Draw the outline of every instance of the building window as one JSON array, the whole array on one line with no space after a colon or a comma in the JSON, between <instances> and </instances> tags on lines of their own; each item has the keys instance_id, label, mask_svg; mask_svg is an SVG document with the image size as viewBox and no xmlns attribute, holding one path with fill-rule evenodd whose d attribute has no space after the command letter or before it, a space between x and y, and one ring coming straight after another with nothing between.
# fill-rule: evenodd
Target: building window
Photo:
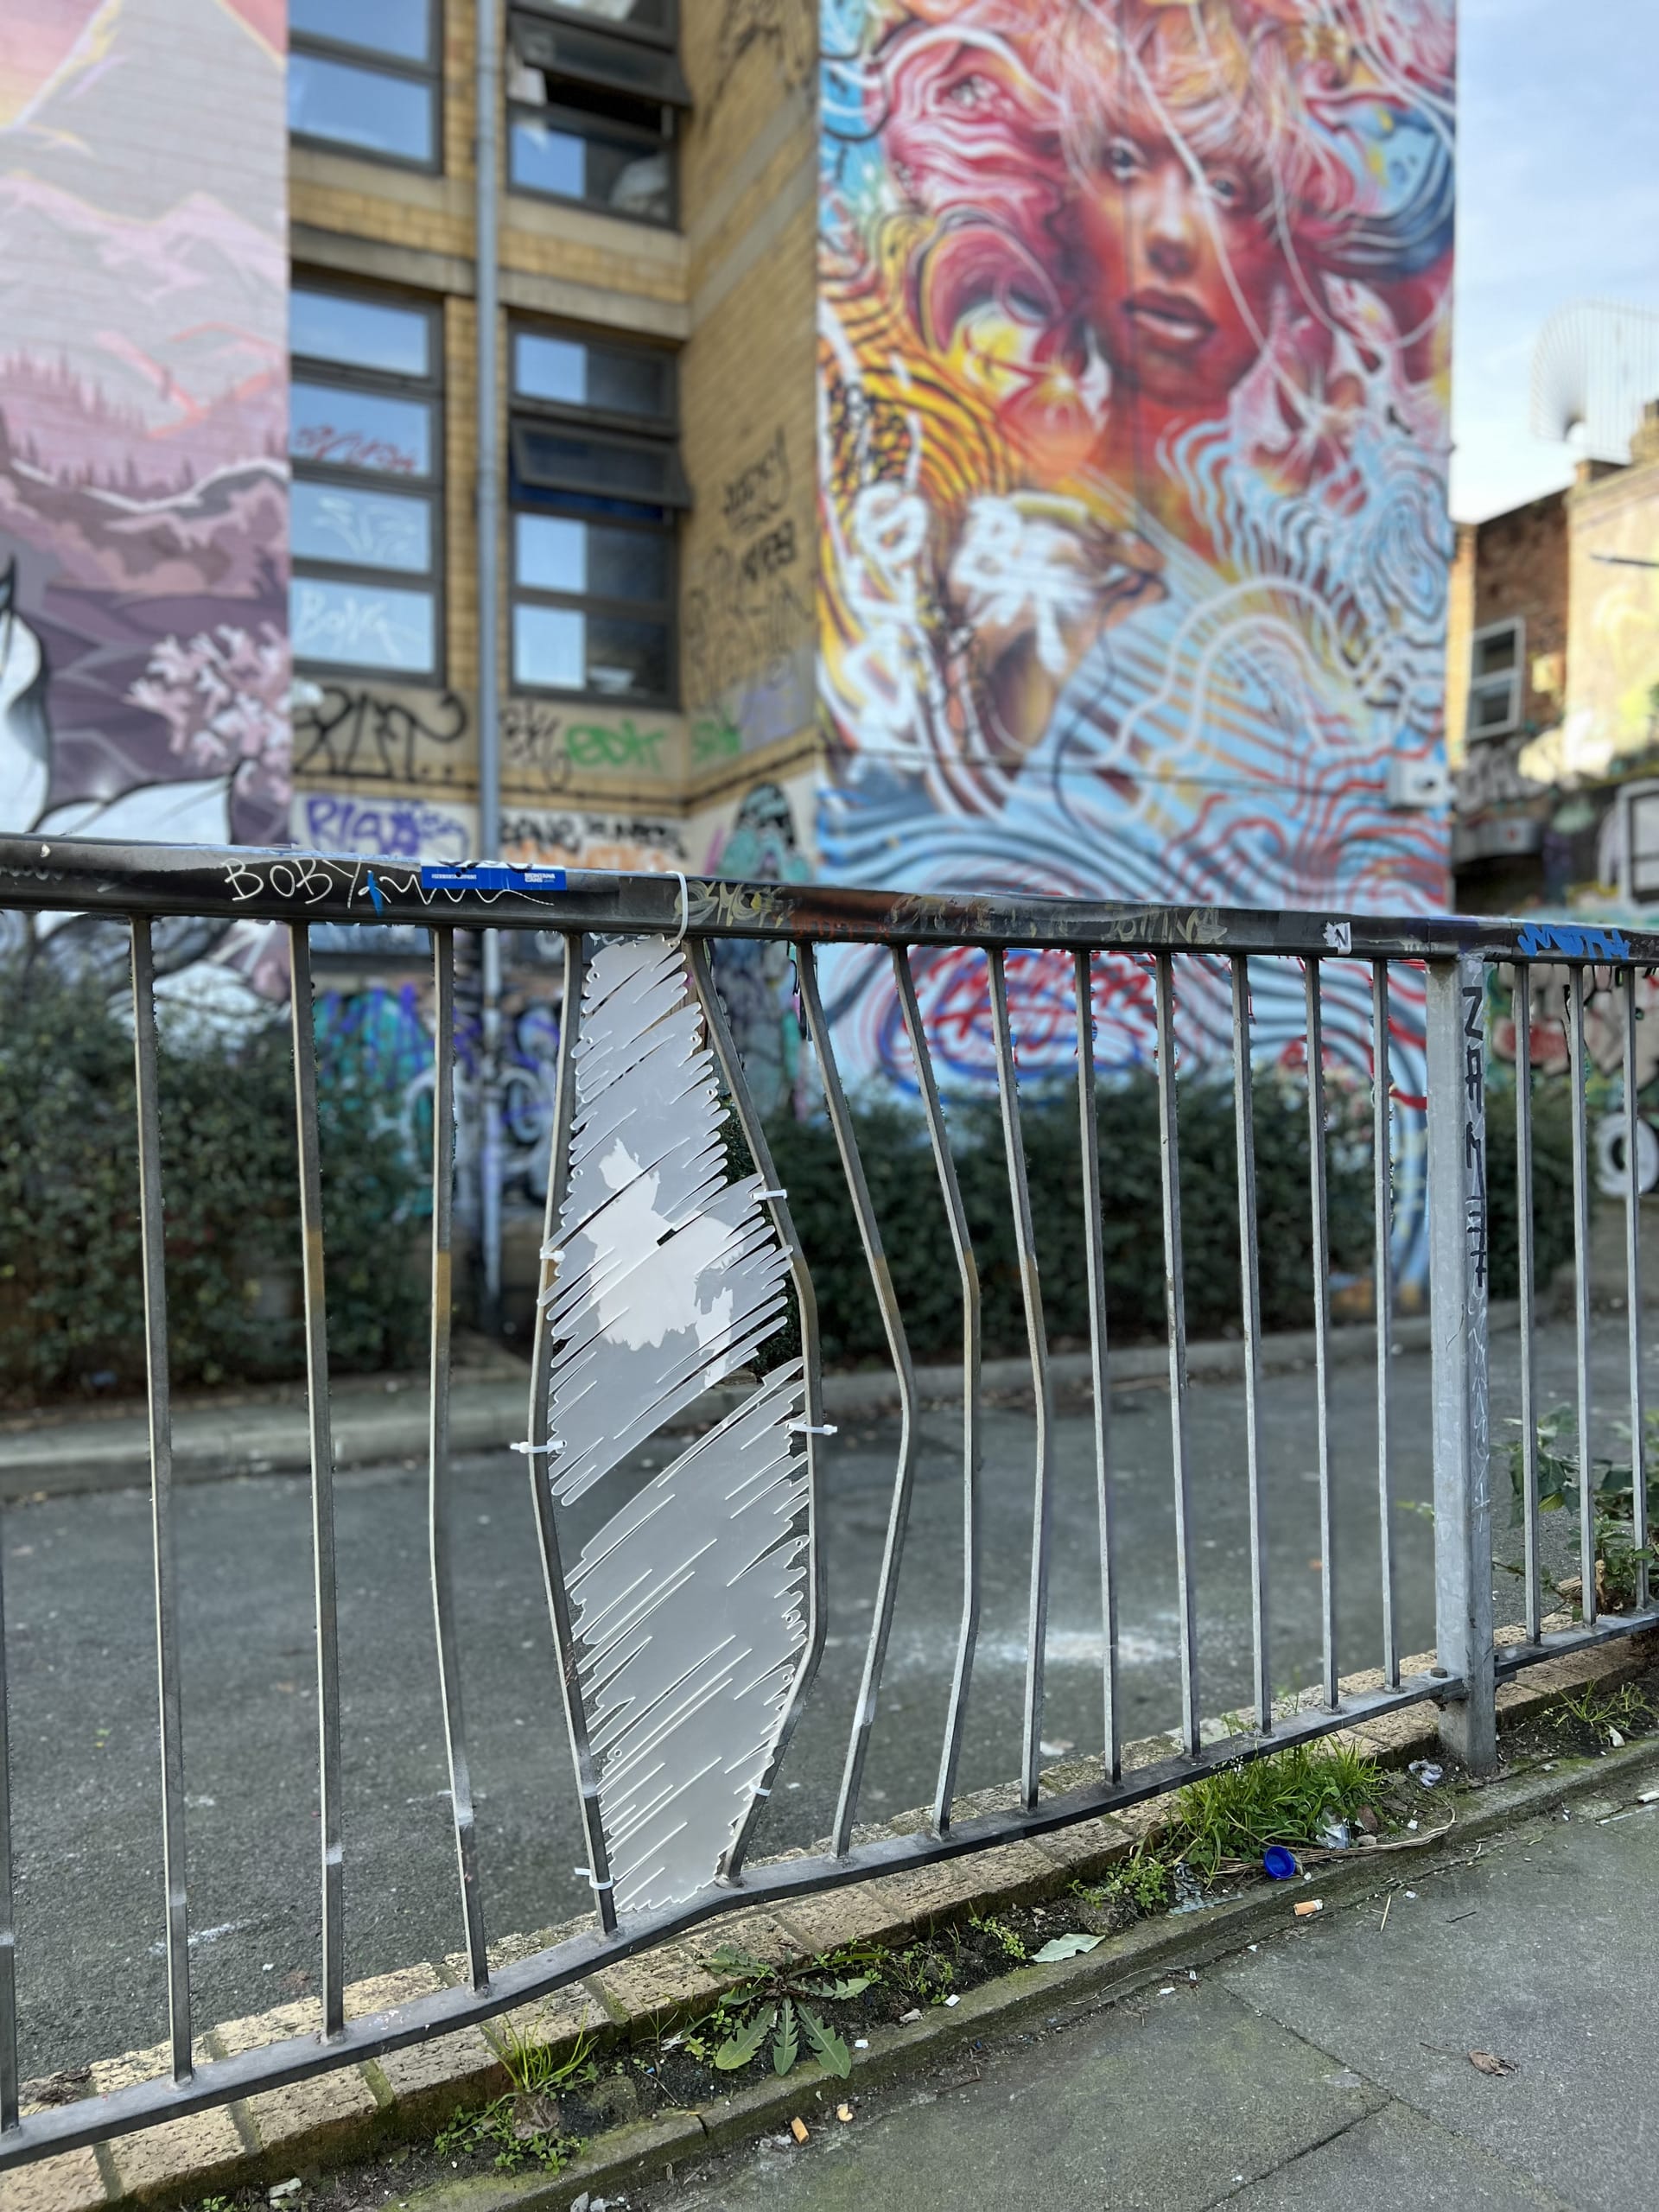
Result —
<instances>
[{"instance_id":1,"label":"building window","mask_svg":"<svg viewBox=\"0 0 1659 2212\"><path fill-rule=\"evenodd\" d=\"M518 327L512 339L511 484L512 540L512 672L516 689L667 706L674 698L675 517L690 502L675 440L674 362L667 352L561 331Z\"/></svg>"},{"instance_id":2,"label":"building window","mask_svg":"<svg viewBox=\"0 0 1659 2212\"><path fill-rule=\"evenodd\" d=\"M290 294L291 590L290 626L296 659L312 667L436 678L441 667L438 502L442 445L438 395L439 332L435 313L419 306L296 283Z\"/></svg>"},{"instance_id":3,"label":"building window","mask_svg":"<svg viewBox=\"0 0 1659 2212\"><path fill-rule=\"evenodd\" d=\"M1624 785L1617 797L1623 817L1621 901L1625 904L1648 906L1659 899L1659 783L1649 782Z\"/></svg>"},{"instance_id":4,"label":"building window","mask_svg":"<svg viewBox=\"0 0 1659 2212\"><path fill-rule=\"evenodd\" d=\"M429 168L436 166L436 0L289 0L288 125L294 136L359 155Z\"/></svg>"},{"instance_id":5,"label":"building window","mask_svg":"<svg viewBox=\"0 0 1659 2212\"><path fill-rule=\"evenodd\" d=\"M1471 675L1466 728L1471 741L1511 734L1521 727L1522 677L1524 664L1524 623L1518 617L1484 626L1474 633L1471 642Z\"/></svg>"},{"instance_id":6,"label":"building window","mask_svg":"<svg viewBox=\"0 0 1659 2212\"><path fill-rule=\"evenodd\" d=\"M509 175L515 188L598 207L609 213L664 225L676 220L674 143L677 113L690 102L676 52L675 0L528 0L509 12L506 86L509 106Z\"/></svg>"}]
</instances>

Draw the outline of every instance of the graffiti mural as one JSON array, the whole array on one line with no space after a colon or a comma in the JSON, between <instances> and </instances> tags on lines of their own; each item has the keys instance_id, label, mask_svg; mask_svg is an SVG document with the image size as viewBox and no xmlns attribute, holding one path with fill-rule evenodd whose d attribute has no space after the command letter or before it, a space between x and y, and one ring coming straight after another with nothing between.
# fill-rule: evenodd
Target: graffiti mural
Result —
<instances>
[{"instance_id":1,"label":"graffiti mural","mask_svg":"<svg viewBox=\"0 0 1659 2212\"><path fill-rule=\"evenodd\" d=\"M435 1028L431 984L424 977L320 989L315 1000L318 1056L334 1080L356 1084L394 1101L399 1133L412 1166L425 1167L431 1160ZM543 1204L556 1080L558 1012L548 996L513 985L504 1002L500 1098L505 1150L502 1187L505 1199L539 1207ZM464 1221L478 1219L479 1151L483 1061L482 1020L474 978L462 977L458 991L454 1072L457 1149L457 1207ZM429 1192L416 1205L429 1209Z\"/></svg>"},{"instance_id":2,"label":"graffiti mural","mask_svg":"<svg viewBox=\"0 0 1659 2212\"><path fill-rule=\"evenodd\" d=\"M804 1108L800 1018L791 948L785 942L734 939L716 943L713 958L719 987L753 1092L762 1113L771 1115L790 1102ZM800 843L789 794L778 782L766 781L754 785L741 801L729 827L712 838L703 872L741 882L799 883L811 880L811 865Z\"/></svg>"},{"instance_id":3,"label":"graffiti mural","mask_svg":"<svg viewBox=\"0 0 1659 2212\"><path fill-rule=\"evenodd\" d=\"M1429 912L1447 894L1446 819L1389 804L1402 769L1437 760L1442 745L1454 49L1452 0L823 0L820 251L819 702L834 750L817 833L829 880L933 889L1039 892L1181 905ZM958 1083L987 1079L992 1055L982 963L938 959L920 980L943 1066ZM903 1073L897 1010L880 963L848 953L827 965L850 1065ZM1023 1066L1036 1073L1075 1064L1068 963L1032 957L1010 963ZM1151 1056L1151 979L1134 959L1098 963L1094 1013L1103 1067L1127 1068ZM1418 1264L1412 1194L1421 1139L1421 1001L1403 976L1393 1011L1409 1268ZM1287 963L1259 963L1254 989L1260 1048L1294 1061L1300 1052L1301 976ZM1191 963L1179 1009L1184 1067L1225 1050L1225 974ZM1326 1008L1332 1053L1362 1076L1370 1065L1364 975L1332 968Z\"/></svg>"},{"instance_id":4,"label":"graffiti mural","mask_svg":"<svg viewBox=\"0 0 1659 2212\"><path fill-rule=\"evenodd\" d=\"M287 561L284 8L276 0L6 0L0 65L0 823L10 830L181 842L281 842L288 833L289 753ZM285 988L283 968L258 933L215 949L255 992ZM99 925L63 918L56 938L96 945ZM167 957L199 958L204 947L180 938Z\"/></svg>"}]
</instances>

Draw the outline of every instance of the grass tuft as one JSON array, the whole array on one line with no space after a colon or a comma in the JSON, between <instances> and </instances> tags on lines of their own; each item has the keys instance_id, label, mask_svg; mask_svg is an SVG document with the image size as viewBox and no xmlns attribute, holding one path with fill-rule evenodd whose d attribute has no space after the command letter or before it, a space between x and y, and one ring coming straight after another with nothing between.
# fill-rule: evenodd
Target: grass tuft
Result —
<instances>
[{"instance_id":1,"label":"grass tuft","mask_svg":"<svg viewBox=\"0 0 1659 2212\"><path fill-rule=\"evenodd\" d=\"M1651 1729L1656 1716L1653 1703L1635 1683L1626 1683L1610 1692L1593 1681L1578 1691L1563 1693L1543 1717L1562 1732L1576 1726L1602 1741L1620 1741Z\"/></svg>"},{"instance_id":2,"label":"grass tuft","mask_svg":"<svg viewBox=\"0 0 1659 2212\"><path fill-rule=\"evenodd\" d=\"M1166 1840L1166 1854L1181 1859L1196 1874L1211 1879L1224 1861L1258 1859L1269 1844L1314 1848L1328 1822L1353 1820L1363 1806L1374 1805L1382 1782L1376 1761L1348 1747L1298 1744L1277 1754L1232 1766L1182 1789Z\"/></svg>"}]
</instances>

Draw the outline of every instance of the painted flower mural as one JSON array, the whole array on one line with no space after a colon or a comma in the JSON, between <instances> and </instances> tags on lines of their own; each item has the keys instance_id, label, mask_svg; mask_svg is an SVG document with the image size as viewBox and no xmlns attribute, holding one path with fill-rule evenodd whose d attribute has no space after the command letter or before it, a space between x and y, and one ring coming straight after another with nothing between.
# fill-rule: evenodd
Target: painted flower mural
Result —
<instances>
[{"instance_id":1,"label":"painted flower mural","mask_svg":"<svg viewBox=\"0 0 1659 2212\"><path fill-rule=\"evenodd\" d=\"M836 753L818 821L826 875L920 889L1009 889L1178 905L1425 912L1446 900L1446 817L1392 804L1402 772L1440 757L1452 195L1453 17L1447 0L824 0L820 266L821 702ZM988 1075L991 1039L982 972L947 958L919 981L940 1058L960 1082ZM903 1072L897 1013L880 963L842 955L833 971L842 1030L855 1064ZM1034 957L1010 969L1026 1068L1061 1071L1076 1049L1062 973ZM1415 1262L1414 1165L1421 1141L1421 993L1401 975L1393 1006L1408 1268ZM1151 1052L1151 996L1141 969L1116 956L1097 963L1096 1018L1103 1065L1129 1066ZM1291 1058L1300 1052L1300 974L1262 962L1254 980L1258 1046ZM1360 1075L1369 1069L1368 976L1332 968L1326 982L1329 1051ZM1185 1066L1226 1050L1225 977L1192 964L1179 1009Z\"/></svg>"}]
</instances>

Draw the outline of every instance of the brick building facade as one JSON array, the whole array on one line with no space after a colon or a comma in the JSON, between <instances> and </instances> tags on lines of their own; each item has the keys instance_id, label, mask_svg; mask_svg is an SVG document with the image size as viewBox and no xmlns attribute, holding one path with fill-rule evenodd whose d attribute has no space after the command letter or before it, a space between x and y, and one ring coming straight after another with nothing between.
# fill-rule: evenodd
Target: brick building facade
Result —
<instances>
[{"instance_id":1,"label":"brick building facade","mask_svg":"<svg viewBox=\"0 0 1659 2212\"><path fill-rule=\"evenodd\" d=\"M1460 531L1449 626L1447 723L1458 766L1453 855L1459 907L1506 912L1585 899L1605 905L1646 907L1659 895L1659 868L1647 865L1648 847L1659 853L1659 814L1649 830L1649 789L1659 791L1659 409L1649 408L1626 466L1582 462L1573 486Z\"/></svg>"}]
</instances>

